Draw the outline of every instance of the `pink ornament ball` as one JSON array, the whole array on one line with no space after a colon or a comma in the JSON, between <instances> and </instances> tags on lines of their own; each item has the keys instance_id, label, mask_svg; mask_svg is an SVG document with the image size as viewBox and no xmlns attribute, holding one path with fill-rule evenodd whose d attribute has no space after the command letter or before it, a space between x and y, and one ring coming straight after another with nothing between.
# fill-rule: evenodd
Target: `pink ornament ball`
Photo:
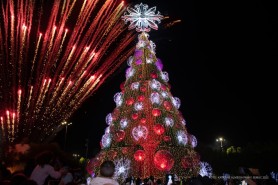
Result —
<instances>
[{"instance_id":1,"label":"pink ornament ball","mask_svg":"<svg viewBox=\"0 0 278 185\"><path fill-rule=\"evenodd\" d=\"M140 59L136 60L135 64L136 62L136 65L139 65L143 62L141 61L143 60Z\"/></svg>"},{"instance_id":2,"label":"pink ornament ball","mask_svg":"<svg viewBox=\"0 0 278 185\"><path fill-rule=\"evenodd\" d=\"M143 52L142 50L135 50L135 52L134 56L137 58L142 56Z\"/></svg>"},{"instance_id":3,"label":"pink ornament ball","mask_svg":"<svg viewBox=\"0 0 278 185\"><path fill-rule=\"evenodd\" d=\"M155 64L156 65L158 69L162 71L163 67L162 61L159 59L158 59Z\"/></svg>"}]
</instances>

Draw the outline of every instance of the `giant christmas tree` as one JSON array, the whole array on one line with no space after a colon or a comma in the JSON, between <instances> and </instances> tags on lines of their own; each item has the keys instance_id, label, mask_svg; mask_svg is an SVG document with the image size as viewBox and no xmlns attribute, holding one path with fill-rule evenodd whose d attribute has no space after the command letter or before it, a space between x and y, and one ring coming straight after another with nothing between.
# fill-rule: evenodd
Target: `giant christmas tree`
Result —
<instances>
[{"instance_id":1,"label":"giant christmas tree","mask_svg":"<svg viewBox=\"0 0 278 185\"><path fill-rule=\"evenodd\" d=\"M164 178L166 174L174 174L178 177L188 178L198 175L200 171L200 158L198 154L194 149L197 144L196 137L188 132L186 126L186 122L179 110L180 104L179 98L173 96L170 91L168 73L164 71L162 62L156 57L155 50L155 44L148 39L150 28L157 29L157 25L162 17L159 12L155 14L155 7L148 9L147 5L142 4L136 5L134 9L130 8L123 18L126 22L131 21L129 28L136 28L136 30L141 32L138 37L138 42L133 55L128 60L129 67L126 71L126 81L120 85L122 91L115 94L114 99L116 106L112 113L109 113L106 118L107 127L101 141L101 150L89 163L87 167L89 173L98 174L100 163L105 160L113 160L116 165L115 179L121 181L130 176L145 178L152 175L156 178Z\"/></svg>"}]
</instances>

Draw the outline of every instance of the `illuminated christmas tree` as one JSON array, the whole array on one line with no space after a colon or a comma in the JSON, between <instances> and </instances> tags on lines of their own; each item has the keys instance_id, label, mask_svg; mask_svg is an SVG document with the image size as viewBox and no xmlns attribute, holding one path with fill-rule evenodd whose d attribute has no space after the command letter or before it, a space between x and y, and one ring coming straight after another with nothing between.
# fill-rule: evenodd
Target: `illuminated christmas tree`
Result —
<instances>
[{"instance_id":1,"label":"illuminated christmas tree","mask_svg":"<svg viewBox=\"0 0 278 185\"><path fill-rule=\"evenodd\" d=\"M126 178L131 176L145 178L152 175L156 178L164 178L166 174L174 174L178 177L188 178L199 175L200 169L200 156L194 149L197 144L196 137L188 132L186 126L186 122L179 109L181 103L179 98L175 97L171 94L168 73L163 71L163 65L160 59L156 57L155 48L155 44L149 40L147 32L152 28L157 30L157 25L163 17L159 12L155 14L155 7L148 9L148 6L141 3L134 8L129 8L122 18L127 22L131 22L129 29L135 28L139 32L138 41L133 56L129 56L128 63L129 67L126 71L126 81L120 85L121 91L115 94L114 99L116 106L114 110L106 116L106 122L108 126L101 140L101 150L89 163L87 167L88 172L94 175L98 174L99 166L103 160L114 160L116 167L115 178L121 182Z\"/></svg>"}]
</instances>

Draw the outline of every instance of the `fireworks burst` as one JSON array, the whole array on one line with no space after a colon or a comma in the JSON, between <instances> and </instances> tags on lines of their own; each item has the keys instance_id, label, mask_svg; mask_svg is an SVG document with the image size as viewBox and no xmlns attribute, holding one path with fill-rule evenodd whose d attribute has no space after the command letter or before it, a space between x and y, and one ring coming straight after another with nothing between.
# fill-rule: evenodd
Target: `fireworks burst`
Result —
<instances>
[{"instance_id":1,"label":"fireworks burst","mask_svg":"<svg viewBox=\"0 0 278 185\"><path fill-rule=\"evenodd\" d=\"M0 2L1 9L0 18L0 111L0 142L13 142L17 139L26 136L35 141L42 141L54 133L63 121L68 120L87 98L94 93L103 82L130 56L133 49L130 45L134 38L134 32L128 31L121 17L125 9L123 3L113 0L78 1L74 0L55 0L49 1L43 0L39 1L33 0L7 0Z\"/></svg>"}]
</instances>

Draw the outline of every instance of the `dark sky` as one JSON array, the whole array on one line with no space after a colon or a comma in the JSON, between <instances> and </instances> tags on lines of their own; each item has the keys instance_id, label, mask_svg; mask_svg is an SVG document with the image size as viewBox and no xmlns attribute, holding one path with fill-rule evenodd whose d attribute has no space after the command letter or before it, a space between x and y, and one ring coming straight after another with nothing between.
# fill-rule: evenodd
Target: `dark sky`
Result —
<instances>
[{"instance_id":1,"label":"dark sky","mask_svg":"<svg viewBox=\"0 0 278 185\"><path fill-rule=\"evenodd\" d=\"M215 144L215 139L220 136L224 137L229 145L242 146L248 143L278 141L274 127L277 123L276 113L277 105L274 101L276 97L275 89L277 85L277 71L275 65L278 61L278 15L274 5L264 1L255 0L239 1L198 1L158 0L156 1L132 1L138 3L142 2L150 7L156 6L157 10L164 16L169 15L169 19L159 24L159 30L150 32L150 38L156 45L156 56L162 60L164 66L163 71L168 72L171 91L174 97L178 97L181 101L180 109L187 122L187 131L197 137L199 143L206 144ZM89 139L89 156L99 149L99 143L106 127L105 119L106 115L112 112L116 106L113 97L115 93L120 92L120 85L125 79L125 71L128 67L126 63L92 95L74 115L72 119L73 125L68 127L67 140L67 150L82 154L86 152L85 139ZM178 19L182 21L167 29L163 28L164 24ZM59 133L55 140L64 143L65 130Z\"/></svg>"}]
</instances>

